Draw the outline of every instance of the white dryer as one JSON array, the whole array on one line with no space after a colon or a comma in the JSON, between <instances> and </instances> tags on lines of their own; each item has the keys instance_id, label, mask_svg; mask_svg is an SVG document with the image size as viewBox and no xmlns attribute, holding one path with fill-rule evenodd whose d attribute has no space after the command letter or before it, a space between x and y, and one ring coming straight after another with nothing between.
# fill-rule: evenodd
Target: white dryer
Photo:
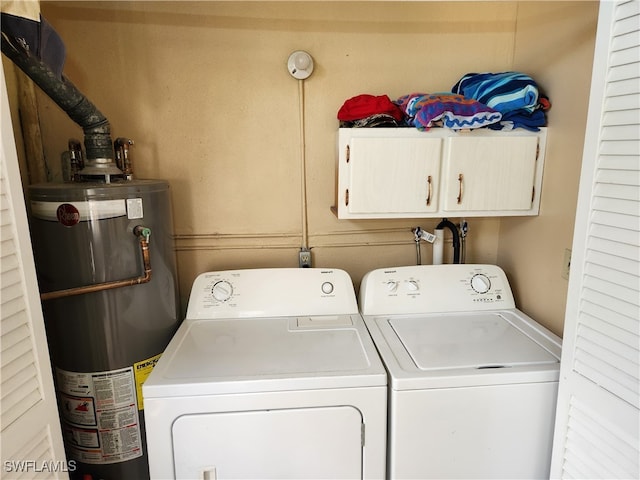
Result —
<instances>
[{"instance_id":1,"label":"white dryer","mask_svg":"<svg viewBox=\"0 0 640 480\"><path fill-rule=\"evenodd\" d=\"M143 392L151 479L224 479L383 478L385 474L387 376L359 313L352 282L347 272L334 269L283 269L225 270L200 274L193 284L186 317L144 385Z\"/></svg>"},{"instance_id":2,"label":"white dryer","mask_svg":"<svg viewBox=\"0 0 640 480\"><path fill-rule=\"evenodd\" d=\"M388 475L391 479L459 478L488 479L519 479L548 478L549 473L561 349L560 339L516 308L507 278L501 268L490 265L432 265L379 269L368 273L361 282L360 307L366 324L389 372Z\"/></svg>"}]
</instances>

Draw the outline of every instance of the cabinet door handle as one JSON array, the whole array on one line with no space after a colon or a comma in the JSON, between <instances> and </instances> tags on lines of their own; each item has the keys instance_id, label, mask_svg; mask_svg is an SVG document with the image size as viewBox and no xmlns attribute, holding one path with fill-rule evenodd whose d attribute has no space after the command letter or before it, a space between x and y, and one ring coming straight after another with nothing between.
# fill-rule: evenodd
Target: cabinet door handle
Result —
<instances>
[{"instance_id":1,"label":"cabinet door handle","mask_svg":"<svg viewBox=\"0 0 640 480\"><path fill-rule=\"evenodd\" d=\"M345 206L348 206L349 204L349 191L347 188L345 191Z\"/></svg>"},{"instance_id":2,"label":"cabinet door handle","mask_svg":"<svg viewBox=\"0 0 640 480\"><path fill-rule=\"evenodd\" d=\"M458 177L459 187L459 191L457 199L457 204L461 204L464 191L464 186L463 179L464 181L463 175L461 172Z\"/></svg>"},{"instance_id":3,"label":"cabinet door handle","mask_svg":"<svg viewBox=\"0 0 640 480\"><path fill-rule=\"evenodd\" d=\"M427 192L426 205L430 207L432 196L432 176L429 175L427 178L427 188L428 188Z\"/></svg>"}]
</instances>

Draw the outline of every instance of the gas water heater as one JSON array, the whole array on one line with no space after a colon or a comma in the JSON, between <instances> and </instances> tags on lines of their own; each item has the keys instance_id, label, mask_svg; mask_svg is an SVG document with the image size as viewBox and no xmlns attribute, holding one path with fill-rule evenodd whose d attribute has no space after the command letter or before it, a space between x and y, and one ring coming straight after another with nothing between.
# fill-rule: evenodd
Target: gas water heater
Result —
<instances>
[{"instance_id":1,"label":"gas water heater","mask_svg":"<svg viewBox=\"0 0 640 480\"><path fill-rule=\"evenodd\" d=\"M141 386L176 330L180 319L169 187L167 181L135 180L128 152L131 140L119 138L112 142L109 123L102 113L63 75L41 57L59 58L61 41L55 41L53 56L48 45L37 45L37 38L52 40L55 36L50 27L43 34L33 29L40 28L38 21L3 14L1 44L3 52L83 129L84 152L79 141L72 140L66 153L68 182L61 184L41 184L27 187L27 200L33 248L62 427L71 478L82 480L142 480L149 477L145 432L144 407Z\"/></svg>"},{"instance_id":2,"label":"gas water heater","mask_svg":"<svg viewBox=\"0 0 640 480\"><path fill-rule=\"evenodd\" d=\"M143 399L141 386L176 330L179 320L175 257L173 244L169 187L165 181L134 180L105 183L87 182L35 185L28 188L31 234L57 395L67 458L74 461L75 469L70 476L84 480L148 479Z\"/></svg>"}]
</instances>

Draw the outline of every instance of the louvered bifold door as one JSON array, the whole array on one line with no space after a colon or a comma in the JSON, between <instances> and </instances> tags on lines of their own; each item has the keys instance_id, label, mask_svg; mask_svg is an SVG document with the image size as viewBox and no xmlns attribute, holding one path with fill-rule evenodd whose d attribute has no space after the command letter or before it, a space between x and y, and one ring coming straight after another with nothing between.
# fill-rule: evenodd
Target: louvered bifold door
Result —
<instances>
[{"instance_id":1,"label":"louvered bifold door","mask_svg":"<svg viewBox=\"0 0 640 480\"><path fill-rule=\"evenodd\" d=\"M552 478L640 479L639 458L640 404L639 400L640 370L640 49L640 1L601 2L592 83L575 230L564 334L561 373L551 474Z\"/></svg>"},{"instance_id":2,"label":"louvered bifold door","mask_svg":"<svg viewBox=\"0 0 640 480\"><path fill-rule=\"evenodd\" d=\"M0 434L1 451L0 479L59 479L68 478L68 472L74 468L64 461L64 452L46 340L42 313L28 229L21 183L3 71L0 67L0 110L2 122L0 152L0 258L1 262L0 297L1 322L0 327Z\"/></svg>"}]
</instances>

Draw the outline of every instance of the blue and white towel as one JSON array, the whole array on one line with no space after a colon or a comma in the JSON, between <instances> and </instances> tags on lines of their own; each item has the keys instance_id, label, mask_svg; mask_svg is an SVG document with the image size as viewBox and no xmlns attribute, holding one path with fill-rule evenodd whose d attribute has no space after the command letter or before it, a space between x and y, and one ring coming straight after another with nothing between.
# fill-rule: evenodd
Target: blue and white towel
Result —
<instances>
[{"instance_id":1,"label":"blue and white towel","mask_svg":"<svg viewBox=\"0 0 640 480\"><path fill-rule=\"evenodd\" d=\"M532 112L538 108L539 89L535 81L528 75L517 72L505 72L501 73L469 73L463 76L452 88L452 92L478 101L503 114L517 110Z\"/></svg>"}]
</instances>

